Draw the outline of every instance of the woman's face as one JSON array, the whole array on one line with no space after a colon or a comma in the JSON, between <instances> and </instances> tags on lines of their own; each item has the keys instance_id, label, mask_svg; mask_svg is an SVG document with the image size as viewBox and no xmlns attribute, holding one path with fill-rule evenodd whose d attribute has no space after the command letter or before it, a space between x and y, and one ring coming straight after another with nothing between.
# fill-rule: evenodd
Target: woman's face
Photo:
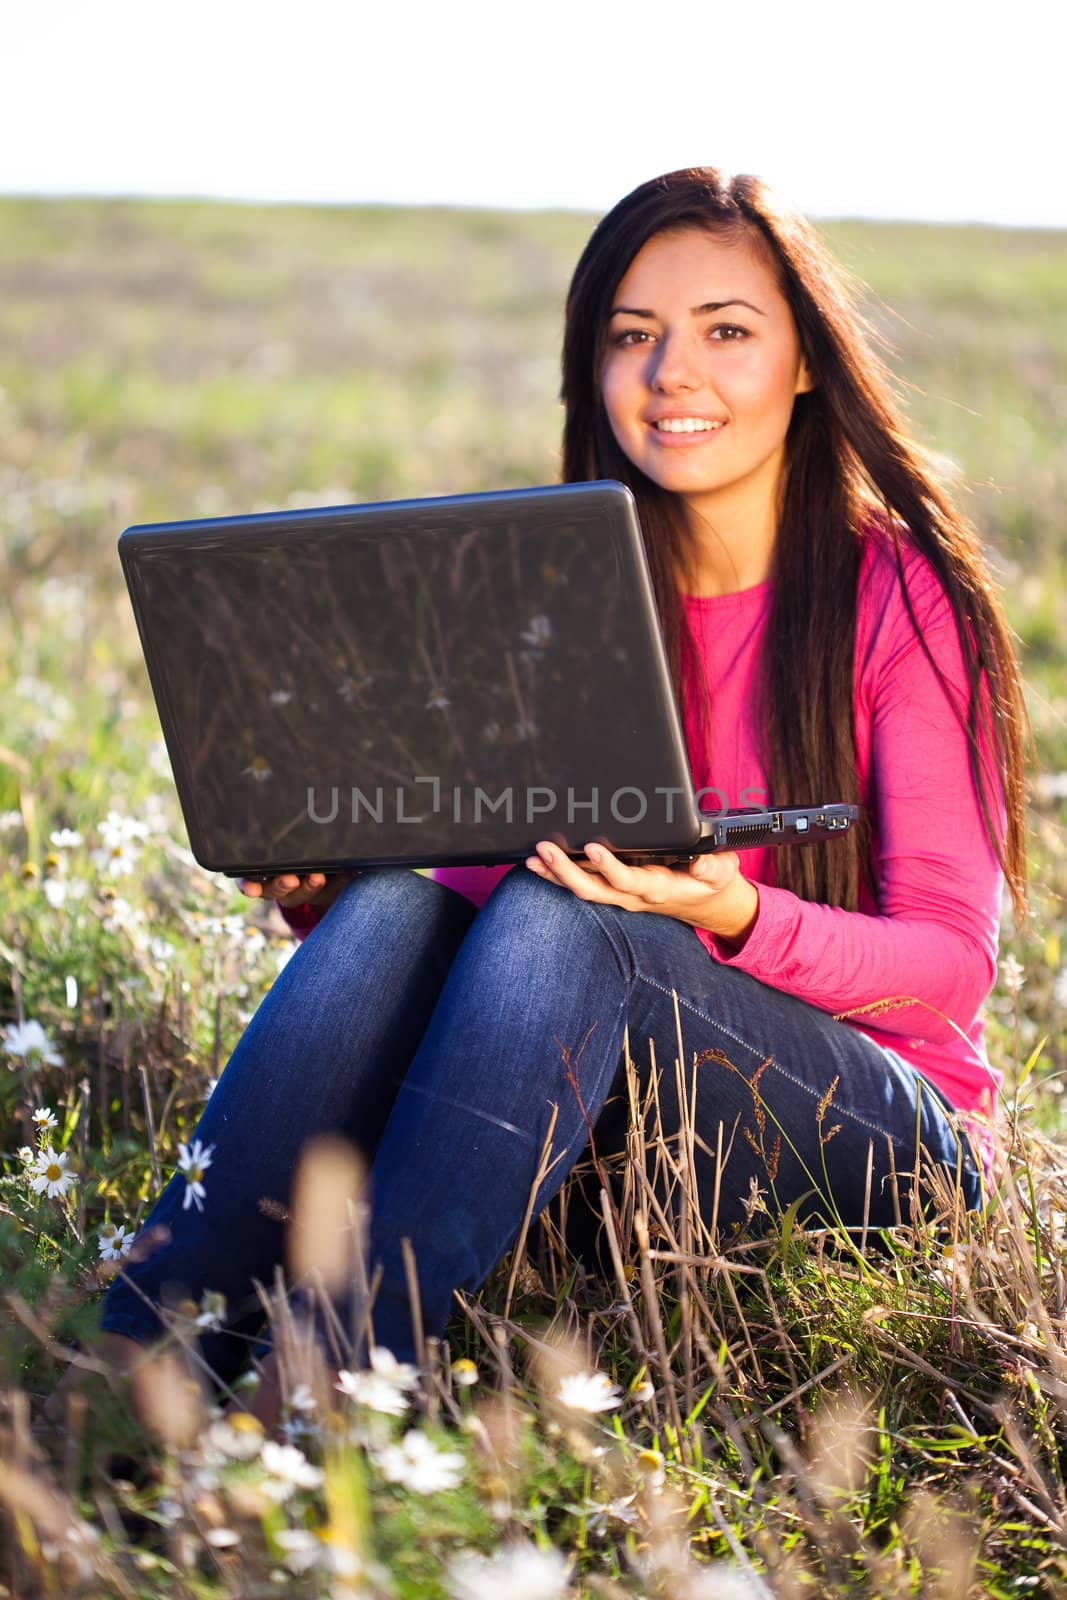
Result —
<instances>
[{"instance_id":1,"label":"woman's face","mask_svg":"<svg viewBox=\"0 0 1067 1600\"><path fill-rule=\"evenodd\" d=\"M728 239L696 228L653 236L634 257L615 294L600 375L603 401L614 436L627 457L658 485L682 496L690 507L712 519L727 505L774 505L795 394L812 388L791 310L764 255L745 234Z\"/></svg>"}]
</instances>

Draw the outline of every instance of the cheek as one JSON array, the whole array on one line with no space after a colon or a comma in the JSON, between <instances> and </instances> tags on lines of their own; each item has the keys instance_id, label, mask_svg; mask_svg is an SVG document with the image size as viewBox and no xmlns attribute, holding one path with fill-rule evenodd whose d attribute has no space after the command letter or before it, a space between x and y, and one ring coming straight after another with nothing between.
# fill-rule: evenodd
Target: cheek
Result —
<instances>
[{"instance_id":1,"label":"cheek","mask_svg":"<svg viewBox=\"0 0 1067 1600\"><path fill-rule=\"evenodd\" d=\"M634 384L625 369L608 361L602 370L600 384L601 397L609 423L616 436L632 421Z\"/></svg>"},{"instance_id":2,"label":"cheek","mask_svg":"<svg viewBox=\"0 0 1067 1600\"><path fill-rule=\"evenodd\" d=\"M737 413L744 411L764 416L769 424L781 414L789 415L792 408L796 378L796 364L786 356L769 359L761 353L754 352L737 360L728 372L720 371L720 386L723 396Z\"/></svg>"}]
</instances>

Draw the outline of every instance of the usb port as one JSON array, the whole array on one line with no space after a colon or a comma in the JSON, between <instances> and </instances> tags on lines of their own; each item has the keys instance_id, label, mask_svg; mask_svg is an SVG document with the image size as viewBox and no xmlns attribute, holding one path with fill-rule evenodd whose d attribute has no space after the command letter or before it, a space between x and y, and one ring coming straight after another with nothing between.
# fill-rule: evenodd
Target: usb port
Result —
<instances>
[{"instance_id":1,"label":"usb port","mask_svg":"<svg viewBox=\"0 0 1067 1600\"><path fill-rule=\"evenodd\" d=\"M781 811L772 813L772 827L773 831L777 832L782 830L783 820Z\"/></svg>"},{"instance_id":2,"label":"usb port","mask_svg":"<svg viewBox=\"0 0 1067 1600\"><path fill-rule=\"evenodd\" d=\"M818 813L816 817L816 821L817 825L822 825L826 823L826 818L824 813Z\"/></svg>"}]
</instances>

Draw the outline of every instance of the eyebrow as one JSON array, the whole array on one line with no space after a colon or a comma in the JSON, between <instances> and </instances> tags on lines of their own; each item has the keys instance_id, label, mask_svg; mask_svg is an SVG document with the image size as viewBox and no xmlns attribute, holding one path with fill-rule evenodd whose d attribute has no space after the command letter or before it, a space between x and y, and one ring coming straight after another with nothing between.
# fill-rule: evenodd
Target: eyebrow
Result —
<instances>
[{"instance_id":1,"label":"eyebrow","mask_svg":"<svg viewBox=\"0 0 1067 1600\"><path fill-rule=\"evenodd\" d=\"M760 315L767 315L750 302L735 298L717 302L709 302L691 309L690 315L695 316L712 313L731 305L740 305L745 306ZM609 314L611 316L626 314L640 318L652 320L656 315L653 311L623 306L615 306Z\"/></svg>"}]
</instances>

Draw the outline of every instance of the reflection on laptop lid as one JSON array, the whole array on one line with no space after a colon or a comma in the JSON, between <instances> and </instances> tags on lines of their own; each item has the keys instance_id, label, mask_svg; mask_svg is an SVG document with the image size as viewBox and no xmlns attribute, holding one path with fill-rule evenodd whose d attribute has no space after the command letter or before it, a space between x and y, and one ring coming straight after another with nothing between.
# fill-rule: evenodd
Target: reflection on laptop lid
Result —
<instances>
[{"instance_id":1,"label":"reflection on laptop lid","mask_svg":"<svg viewBox=\"0 0 1067 1600\"><path fill-rule=\"evenodd\" d=\"M400 862L413 865L520 860L546 836L572 849L594 835L622 850L683 852L698 848L709 827L697 808L632 497L621 483L595 483L137 527L122 533L119 549L194 855L205 867L237 875Z\"/></svg>"}]
</instances>

